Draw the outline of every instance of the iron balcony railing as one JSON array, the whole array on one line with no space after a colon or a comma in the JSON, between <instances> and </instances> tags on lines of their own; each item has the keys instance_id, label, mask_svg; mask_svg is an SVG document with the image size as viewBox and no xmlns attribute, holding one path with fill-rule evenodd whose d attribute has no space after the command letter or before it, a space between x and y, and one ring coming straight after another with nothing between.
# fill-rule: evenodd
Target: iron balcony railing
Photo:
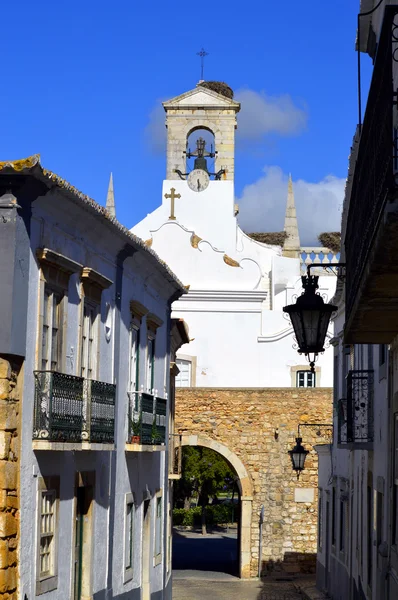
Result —
<instances>
[{"instance_id":1,"label":"iron balcony railing","mask_svg":"<svg viewBox=\"0 0 398 600\"><path fill-rule=\"evenodd\" d=\"M34 371L35 389L33 439L57 442L80 442L87 441L93 443L114 443L115 400L116 386L111 384L51 371Z\"/></svg>"},{"instance_id":2,"label":"iron balcony railing","mask_svg":"<svg viewBox=\"0 0 398 600\"><path fill-rule=\"evenodd\" d=\"M339 431L341 438L340 443L364 443L373 442L374 434L374 405L373 401L374 387L374 374L373 370L351 370L347 376L347 394L346 407L342 406Z\"/></svg>"},{"instance_id":3,"label":"iron balcony railing","mask_svg":"<svg viewBox=\"0 0 398 600\"><path fill-rule=\"evenodd\" d=\"M176 479L181 477L182 469L182 434L171 434L169 437L169 478L173 478Z\"/></svg>"},{"instance_id":4,"label":"iron balcony railing","mask_svg":"<svg viewBox=\"0 0 398 600\"><path fill-rule=\"evenodd\" d=\"M146 393L142 391L135 391L127 393L129 397L128 424L128 443L134 443L144 445L164 445L166 442L166 430L167 400L158 397L154 394Z\"/></svg>"},{"instance_id":5,"label":"iron balcony railing","mask_svg":"<svg viewBox=\"0 0 398 600\"><path fill-rule=\"evenodd\" d=\"M366 264L385 204L395 188L394 179L396 156L397 137L393 128L393 64L398 55L397 48L398 38L397 34L398 30L394 24L394 18L398 12L398 6L387 6L379 41L363 124L360 132L358 152L353 180L345 240L346 268L346 312L348 316L352 311L363 270Z\"/></svg>"}]
</instances>

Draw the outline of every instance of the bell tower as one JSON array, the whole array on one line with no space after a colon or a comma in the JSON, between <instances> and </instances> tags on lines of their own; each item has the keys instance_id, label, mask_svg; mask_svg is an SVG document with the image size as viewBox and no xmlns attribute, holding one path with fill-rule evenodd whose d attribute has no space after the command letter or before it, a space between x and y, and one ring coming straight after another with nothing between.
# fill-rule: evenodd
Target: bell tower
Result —
<instances>
[{"instance_id":1,"label":"bell tower","mask_svg":"<svg viewBox=\"0 0 398 600\"><path fill-rule=\"evenodd\" d=\"M234 181L234 160L235 130L237 126L236 115L240 109L240 103L233 100L233 90L223 82L212 82L200 81L194 89L163 103L166 114L167 142L167 180L177 180L184 179L187 174L187 153L193 156L188 149L188 137L196 130L208 130L214 137L215 179L220 179ZM201 141L196 151L201 152ZM197 157L204 158L203 153Z\"/></svg>"}]
</instances>

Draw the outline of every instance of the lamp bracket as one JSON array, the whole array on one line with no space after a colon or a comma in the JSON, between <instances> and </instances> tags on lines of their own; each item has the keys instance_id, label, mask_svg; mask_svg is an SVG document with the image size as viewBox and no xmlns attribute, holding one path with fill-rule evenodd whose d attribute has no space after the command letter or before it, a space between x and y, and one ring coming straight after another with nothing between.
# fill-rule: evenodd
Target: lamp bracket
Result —
<instances>
[{"instance_id":1,"label":"lamp bracket","mask_svg":"<svg viewBox=\"0 0 398 600\"><path fill-rule=\"evenodd\" d=\"M298 435L299 439L301 437L300 430L301 427L311 427L316 428L319 430L316 432L318 436L327 437L333 437L333 424L329 423L299 423L298 426ZM328 432L323 435L321 432L321 429L325 429L329 430Z\"/></svg>"},{"instance_id":2,"label":"lamp bracket","mask_svg":"<svg viewBox=\"0 0 398 600\"><path fill-rule=\"evenodd\" d=\"M346 272L346 263L331 263L327 265L320 264L316 263L312 263L307 266L307 276L310 277L310 270L316 268L320 268L333 274L340 278L344 279Z\"/></svg>"}]
</instances>

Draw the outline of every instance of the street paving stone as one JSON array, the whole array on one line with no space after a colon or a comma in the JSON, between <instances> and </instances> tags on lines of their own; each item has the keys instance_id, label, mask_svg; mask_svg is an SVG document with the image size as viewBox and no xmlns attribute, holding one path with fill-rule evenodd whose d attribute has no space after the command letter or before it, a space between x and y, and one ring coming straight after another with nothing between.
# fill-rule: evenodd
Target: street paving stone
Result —
<instances>
[{"instance_id":1,"label":"street paving stone","mask_svg":"<svg viewBox=\"0 0 398 600\"><path fill-rule=\"evenodd\" d=\"M177 572L173 582L173 600L302 600L303 596L297 591L293 582L277 581L242 581L238 579L230 577L224 577L221 581L217 573L212 574L201 572L195 579L194 571L180 579L181 574Z\"/></svg>"}]
</instances>

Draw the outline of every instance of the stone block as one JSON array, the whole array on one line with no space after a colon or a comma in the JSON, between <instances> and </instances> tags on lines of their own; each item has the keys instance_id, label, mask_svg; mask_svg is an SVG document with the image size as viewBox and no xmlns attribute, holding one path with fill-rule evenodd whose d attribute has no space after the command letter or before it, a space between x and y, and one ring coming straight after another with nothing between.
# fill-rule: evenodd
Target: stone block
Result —
<instances>
[{"instance_id":1,"label":"stone block","mask_svg":"<svg viewBox=\"0 0 398 600\"><path fill-rule=\"evenodd\" d=\"M4 538L15 535L17 534L18 526L17 519L10 513L2 512L4 513L0 513L0 538Z\"/></svg>"},{"instance_id":2,"label":"stone block","mask_svg":"<svg viewBox=\"0 0 398 600\"><path fill-rule=\"evenodd\" d=\"M8 553L9 555L8 542L5 540L0 540L0 569L4 569L8 567L9 566L8 561L9 560Z\"/></svg>"},{"instance_id":3,"label":"stone block","mask_svg":"<svg viewBox=\"0 0 398 600\"><path fill-rule=\"evenodd\" d=\"M17 429L17 424L18 424L16 407L14 405L3 402L0 405L0 430L13 430ZM1 394L0 397L1 400Z\"/></svg>"},{"instance_id":4,"label":"stone block","mask_svg":"<svg viewBox=\"0 0 398 600\"><path fill-rule=\"evenodd\" d=\"M8 398L10 394L10 388L11 390L10 381L7 379L0 379L0 399L4 400Z\"/></svg>"},{"instance_id":5,"label":"stone block","mask_svg":"<svg viewBox=\"0 0 398 600\"><path fill-rule=\"evenodd\" d=\"M2 460L7 459L9 454L11 437L11 433L4 431L0 430L0 460Z\"/></svg>"},{"instance_id":6,"label":"stone block","mask_svg":"<svg viewBox=\"0 0 398 600\"><path fill-rule=\"evenodd\" d=\"M18 470L17 463L4 461L0 461L0 489L14 490L17 489L17 480Z\"/></svg>"},{"instance_id":7,"label":"stone block","mask_svg":"<svg viewBox=\"0 0 398 600\"><path fill-rule=\"evenodd\" d=\"M0 379L10 379L11 377L11 367L10 363L6 360L2 358L0 358Z\"/></svg>"},{"instance_id":8,"label":"stone block","mask_svg":"<svg viewBox=\"0 0 398 600\"><path fill-rule=\"evenodd\" d=\"M7 495L7 507L9 508L18 509L19 507L19 498L16 496Z\"/></svg>"},{"instance_id":9,"label":"stone block","mask_svg":"<svg viewBox=\"0 0 398 600\"><path fill-rule=\"evenodd\" d=\"M16 589L17 583L17 575L16 570L13 566L8 568L0 571L0 592L4 594L11 591Z\"/></svg>"}]
</instances>

